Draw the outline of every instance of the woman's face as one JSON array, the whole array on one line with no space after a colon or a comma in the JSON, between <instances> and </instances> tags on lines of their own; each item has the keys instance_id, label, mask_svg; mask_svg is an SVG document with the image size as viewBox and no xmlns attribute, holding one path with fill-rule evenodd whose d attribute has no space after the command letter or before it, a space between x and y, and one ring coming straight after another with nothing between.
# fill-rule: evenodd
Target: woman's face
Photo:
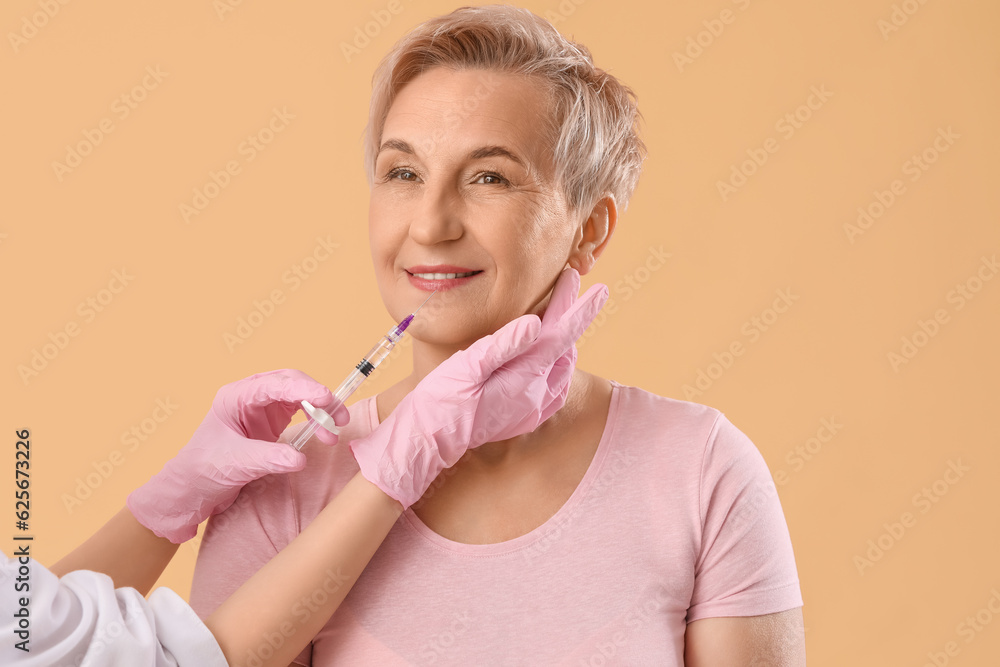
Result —
<instances>
[{"instance_id":1,"label":"woman's face","mask_svg":"<svg viewBox=\"0 0 1000 667\"><path fill-rule=\"evenodd\" d=\"M554 167L542 124L549 111L547 94L535 79L482 70L457 71L436 67L421 74L402 88L388 112L375 167L369 218L370 245L381 296L391 316L398 321L422 303L436 289L440 290L414 320L407 333L430 344L464 347L525 313L542 313L552 289L570 254L581 221L572 219L564 197L554 182ZM444 279L430 274L468 273L477 272L472 277Z\"/></svg>"}]
</instances>

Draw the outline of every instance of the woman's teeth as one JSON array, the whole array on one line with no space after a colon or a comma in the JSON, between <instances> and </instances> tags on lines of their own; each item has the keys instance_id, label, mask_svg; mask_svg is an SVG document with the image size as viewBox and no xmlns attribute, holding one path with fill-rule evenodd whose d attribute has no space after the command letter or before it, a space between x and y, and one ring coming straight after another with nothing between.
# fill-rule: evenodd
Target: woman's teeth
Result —
<instances>
[{"instance_id":1,"label":"woman's teeth","mask_svg":"<svg viewBox=\"0 0 1000 667\"><path fill-rule=\"evenodd\" d=\"M434 280L452 279L471 276L479 272L468 272L466 273L413 273L412 275L423 279Z\"/></svg>"}]
</instances>

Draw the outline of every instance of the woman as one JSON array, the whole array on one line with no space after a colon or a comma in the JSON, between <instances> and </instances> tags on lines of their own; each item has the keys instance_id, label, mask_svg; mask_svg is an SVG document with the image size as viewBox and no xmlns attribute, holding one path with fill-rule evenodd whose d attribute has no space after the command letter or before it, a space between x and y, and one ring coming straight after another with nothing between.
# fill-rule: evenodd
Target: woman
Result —
<instances>
[{"instance_id":1,"label":"woman","mask_svg":"<svg viewBox=\"0 0 1000 667\"><path fill-rule=\"evenodd\" d=\"M396 45L375 74L365 159L371 189L369 237L379 288L389 313L398 320L437 289L429 314L413 321L413 374L382 393L354 404L339 446L307 445L308 466L267 486L250 483L242 510L209 523L198 560L190 602L203 618L290 542L358 474L398 502L400 519L371 527L379 545L361 575L341 582L351 590L294 664L743 665L805 665L799 587L790 538L766 464L751 441L714 408L659 396L575 369L575 350L557 362L573 370L565 404L531 430L487 439L455 461L419 458L420 482L399 478L406 466L383 456L408 438L436 443L461 423L472 437L461 401L434 409L448 394L425 391L421 384L454 355L520 317L564 308L579 275L588 273L604 251L636 184L645 150L635 131L638 112L628 88L593 65L586 49L563 39L551 25L523 9L497 5L462 9L420 25ZM292 631L298 616L309 619L314 600L306 597L287 610ZM513 399L485 404L501 423ZM253 623L248 609L229 622Z\"/></svg>"}]
</instances>

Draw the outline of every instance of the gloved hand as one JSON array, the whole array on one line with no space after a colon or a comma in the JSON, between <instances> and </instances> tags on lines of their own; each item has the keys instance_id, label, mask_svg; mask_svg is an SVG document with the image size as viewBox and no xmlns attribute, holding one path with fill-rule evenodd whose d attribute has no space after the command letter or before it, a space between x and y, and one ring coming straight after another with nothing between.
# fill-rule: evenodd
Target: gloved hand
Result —
<instances>
[{"instance_id":1,"label":"gloved hand","mask_svg":"<svg viewBox=\"0 0 1000 667\"><path fill-rule=\"evenodd\" d=\"M561 274L542 320L534 315L523 315L453 355L429 373L398 405L385 421L367 436L349 443L363 476L407 508L418 500L441 471L454 465L469 448L531 432L565 404L576 360L575 343L608 299L608 287L598 283L577 301L580 282L579 272L569 267Z\"/></svg>"},{"instance_id":2,"label":"gloved hand","mask_svg":"<svg viewBox=\"0 0 1000 667\"><path fill-rule=\"evenodd\" d=\"M346 425L350 419L348 410L327 388L298 370L283 369L255 375L223 386L217 393L210 410L186 446L145 484L131 493L126 502L135 519L159 536L178 544L193 537L199 524L210 516L225 510L234 502L244 484L268 474L296 471L304 468L306 456L289 445L275 442L305 399L332 415L338 427ZM328 444L336 444L337 436L320 427L315 436Z\"/></svg>"}]
</instances>

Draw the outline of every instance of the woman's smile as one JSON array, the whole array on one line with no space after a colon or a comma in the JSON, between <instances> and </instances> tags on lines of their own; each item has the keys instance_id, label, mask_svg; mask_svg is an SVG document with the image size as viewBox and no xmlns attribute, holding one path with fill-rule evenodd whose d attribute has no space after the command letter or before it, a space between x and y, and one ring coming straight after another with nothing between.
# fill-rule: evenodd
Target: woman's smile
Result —
<instances>
[{"instance_id":1,"label":"woman's smile","mask_svg":"<svg viewBox=\"0 0 1000 667\"><path fill-rule=\"evenodd\" d=\"M410 283L418 289L431 292L451 289L466 284L484 271L458 267L451 265L436 265L430 266L420 265L404 269L408 276Z\"/></svg>"}]
</instances>

